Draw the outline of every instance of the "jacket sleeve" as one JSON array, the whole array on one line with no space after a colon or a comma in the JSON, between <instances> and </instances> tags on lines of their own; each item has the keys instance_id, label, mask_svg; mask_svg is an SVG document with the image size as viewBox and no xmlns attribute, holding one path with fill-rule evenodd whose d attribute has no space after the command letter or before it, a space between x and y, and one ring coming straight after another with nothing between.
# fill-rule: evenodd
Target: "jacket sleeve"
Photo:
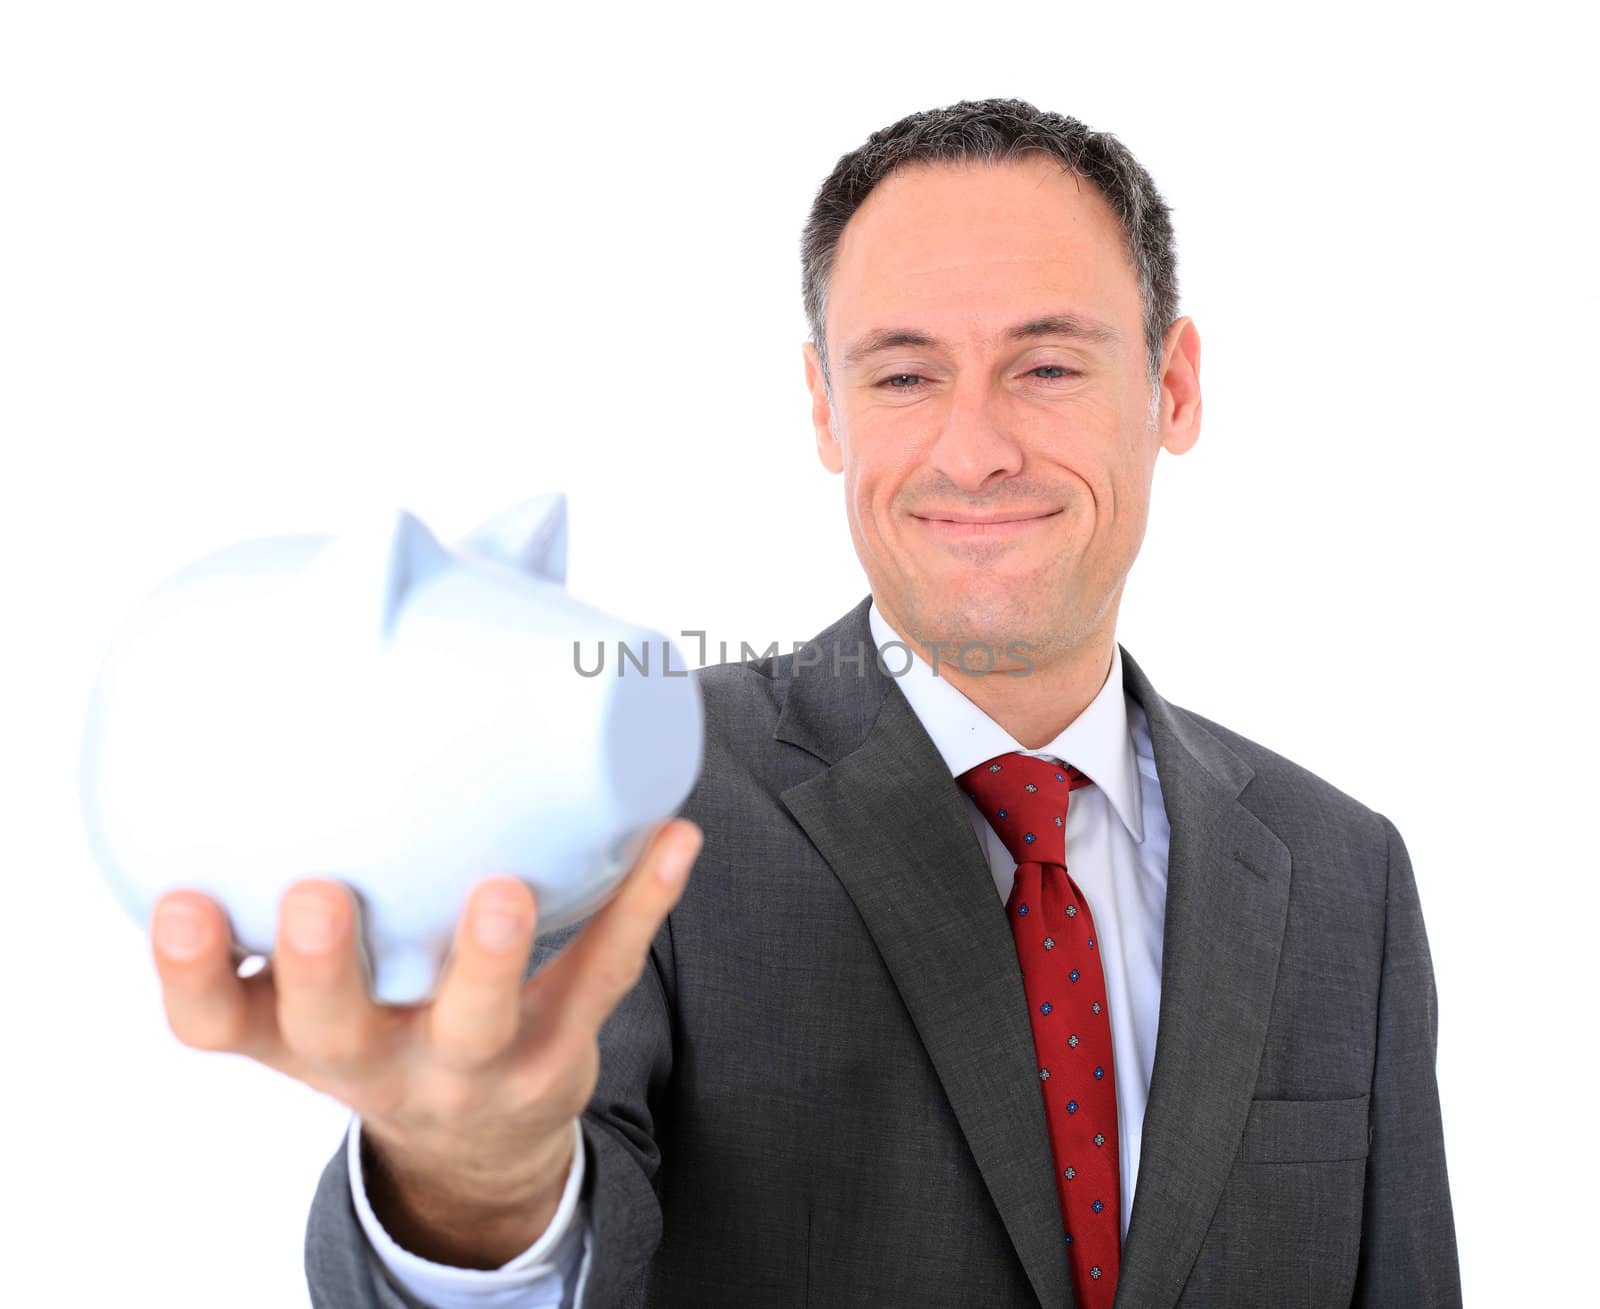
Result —
<instances>
[{"instance_id":1,"label":"jacket sleeve","mask_svg":"<svg viewBox=\"0 0 1600 1309\"><path fill-rule=\"evenodd\" d=\"M595 1091L579 1122L587 1157L581 1192L588 1216L588 1267L579 1287L578 1309L610 1309L642 1303L645 1270L661 1238L661 1215L655 1179L661 1158L656 1139L656 1119L672 1070L673 1042L670 996L672 968L670 916L657 933L641 976L599 1030L599 1073ZM313 1309L432 1309L396 1283L363 1233L352 1198L344 1141L324 1169L312 1202L306 1230L305 1267ZM537 940L525 976L531 976L587 925L588 918Z\"/></svg>"},{"instance_id":2,"label":"jacket sleeve","mask_svg":"<svg viewBox=\"0 0 1600 1309\"><path fill-rule=\"evenodd\" d=\"M1370 1106L1370 1134L1361 1255L1353 1304L1372 1307L1404 1305L1422 1309L1462 1305L1459 1269L1436 1074L1437 1000L1433 970L1411 862L1403 841L1390 819L1379 815L1389 847L1385 938L1378 1010L1376 1055Z\"/></svg>"}]
</instances>

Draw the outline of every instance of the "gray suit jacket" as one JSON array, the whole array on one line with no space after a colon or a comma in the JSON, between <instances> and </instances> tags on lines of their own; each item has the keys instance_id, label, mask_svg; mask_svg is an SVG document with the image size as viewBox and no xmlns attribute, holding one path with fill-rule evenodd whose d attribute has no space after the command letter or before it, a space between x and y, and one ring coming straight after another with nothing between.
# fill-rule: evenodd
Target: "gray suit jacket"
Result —
<instances>
[{"instance_id":1,"label":"gray suit jacket","mask_svg":"<svg viewBox=\"0 0 1600 1309\"><path fill-rule=\"evenodd\" d=\"M866 599L813 640L823 658L809 667L792 655L699 670L708 730L703 772L681 812L704 829L705 843L682 899L657 936L644 975L601 1030L599 1084L582 1120L595 1258L585 1306L1072 1306L1073 1294L1024 993L1011 933L957 786L894 681L874 667ZM1123 648L1124 687L1145 708L1171 831L1158 1039L1116 1306L1444 1306L1461 1302L1435 1074L1436 989L1406 846L1389 820L1288 760L1160 696ZM315 1305L347 1309L417 1305L389 1282L357 1225L342 1145L325 1169L310 1212L305 1259ZM538 942L533 968L568 941L581 924Z\"/></svg>"}]
</instances>

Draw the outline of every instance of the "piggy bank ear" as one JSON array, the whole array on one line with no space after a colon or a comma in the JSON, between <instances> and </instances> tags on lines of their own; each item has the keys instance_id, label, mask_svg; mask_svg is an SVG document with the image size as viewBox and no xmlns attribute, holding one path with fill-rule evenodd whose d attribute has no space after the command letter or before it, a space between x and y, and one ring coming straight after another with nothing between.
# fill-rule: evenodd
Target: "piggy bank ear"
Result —
<instances>
[{"instance_id":1,"label":"piggy bank ear","mask_svg":"<svg viewBox=\"0 0 1600 1309\"><path fill-rule=\"evenodd\" d=\"M319 628L328 636L352 624L379 640L386 639L410 589L426 576L452 566L454 557L417 518L404 508L385 508L374 519L333 537L308 565L309 595L314 604L320 602L326 610Z\"/></svg>"},{"instance_id":2,"label":"piggy bank ear","mask_svg":"<svg viewBox=\"0 0 1600 1309\"><path fill-rule=\"evenodd\" d=\"M566 496L562 493L550 493L527 500L495 516L475 529L459 542L461 551L501 561L527 573L561 585L565 583L567 544Z\"/></svg>"}]
</instances>

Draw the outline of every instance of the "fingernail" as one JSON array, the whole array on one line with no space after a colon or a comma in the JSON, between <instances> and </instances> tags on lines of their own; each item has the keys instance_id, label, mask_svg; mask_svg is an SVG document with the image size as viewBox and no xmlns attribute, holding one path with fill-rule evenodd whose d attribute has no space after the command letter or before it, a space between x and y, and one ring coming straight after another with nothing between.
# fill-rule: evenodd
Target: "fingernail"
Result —
<instances>
[{"instance_id":1,"label":"fingernail","mask_svg":"<svg viewBox=\"0 0 1600 1309\"><path fill-rule=\"evenodd\" d=\"M191 959L202 953L207 941L207 931L202 918L186 905L170 905L162 908L156 916L154 930L157 944L163 953L177 960Z\"/></svg>"},{"instance_id":2,"label":"fingernail","mask_svg":"<svg viewBox=\"0 0 1600 1309\"><path fill-rule=\"evenodd\" d=\"M285 917L285 931L290 944L297 950L308 952L320 952L326 950L335 938L334 917L318 906L299 905L290 907Z\"/></svg>"},{"instance_id":3,"label":"fingernail","mask_svg":"<svg viewBox=\"0 0 1600 1309\"><path fill-rule=\"evenodd\" d=\"M658 878L663 884L671 886L678 884L686 878L690 867L699 851L701 842L699 838L685 838L679 840L672 848L663 855L657 874Z\"/></svg>"},{"instance_id":4,"label":"fingernail","mask_svg":"<svg viewBox=\"0 0 1600 1309\"><path fill-rule=\"evenodd\" d=\"M502 950L513 944L524 930L524 921L521 915L514 911L489 907L481 910L475 917L474 932L479 944L491 950Z\"/></svg>"}]
</instances>

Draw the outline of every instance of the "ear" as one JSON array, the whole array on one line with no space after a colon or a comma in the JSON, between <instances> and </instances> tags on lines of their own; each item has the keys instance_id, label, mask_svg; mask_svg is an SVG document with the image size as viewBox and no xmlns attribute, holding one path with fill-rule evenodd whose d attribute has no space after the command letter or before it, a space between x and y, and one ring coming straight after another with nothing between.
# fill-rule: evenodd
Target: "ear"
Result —
<instances>
[{"instance_id":1,"label":"ear","mask_svg":"<svg viewBox=\"0 0 1600 1309\"><path fill-rule=\"evenodd\" d=\"M828 471L837 474L844 468L842 450L833 430L830 404L823 378L820 357L814 344L807 340L803 345L806 381L811 397L811 414L819 459Z\"/></svg>"},{"instance_id":2,"label":"ear","mask_svg":"<svg viewBox=\"0 0 1600 1309\"><path fill-rule=\"evenodd\" d=\"M417 518L404 508L384 508L372 519L334 537L307 565L308 598L318 613L312 618L316 636L335 649L343 648L335 638L339 629L354 626L358 643L365 639L386 640L409 592L422 580L454 565L454 557Z\"/></svg>"},{"instance_id":3,"label":"ear","mask_svg":"<svg viewBox=\"0 0 1600 1309\"><path fill-rule=\"evenodd\" d=\"M508 564L524 572L564 586L567 557L567 505L564 493L549 493L525 501L502 512L477 527L459 542L461 550Z\"/></svg>"},{"instance_id":4,"label":"ear","mask_svg":"<svg viewBox=\"0 0 1600 1309\"><path fill-rule=\"evenodd\" d=\"M1159 415L1163 447L1173 454L1183 454L1196 443L1200 432L1202 407L1199 377L1200 355L1200 337L1192 319L1184 317L1175 321L1168 330L1164 344Z\"/></svg>"}]
</instances>

